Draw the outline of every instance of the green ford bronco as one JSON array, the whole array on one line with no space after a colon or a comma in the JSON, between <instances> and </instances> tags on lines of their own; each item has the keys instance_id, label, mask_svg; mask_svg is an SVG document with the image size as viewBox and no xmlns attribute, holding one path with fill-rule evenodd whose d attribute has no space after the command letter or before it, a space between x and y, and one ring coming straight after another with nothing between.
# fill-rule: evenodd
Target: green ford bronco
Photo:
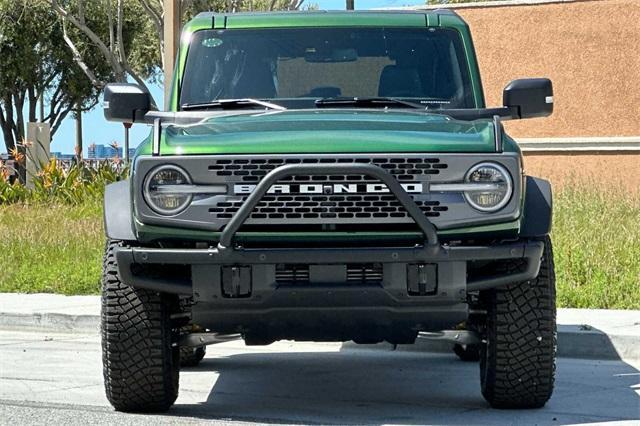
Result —
<instances>
[{"instance_id":1,"label":"green ford bronco","mask_svg":"<svg viewBox=\"0 0 640 426\"><path fill-rule=\"evenodd\" d=\"M206 345L241 338L249 345L266 345L281 339L372 343L411 344L418 339L447 340L461 359L479 361L482 394L491 406L502 408L543 407L554 387L556 340L554 267L550 238L552 209L550 183L524 174L520 148L503 130L502 120L549 116L553 108L552 82L543 78L513 80L503 91L503 106L487 108L468 24L452 11L437 10L425 12L325 12L224 14L202 13L184 27L167 112L155 111L148 93L133 84L110 84L105 91L104 114L109 121L151 124L152 130L136 151L129 179L106 187L104 214L107 240L102 283L102 328L104 375L107 397L117 411L166 411L177 398L180 366L199 363Z\"/></svg>"}]
</instances>

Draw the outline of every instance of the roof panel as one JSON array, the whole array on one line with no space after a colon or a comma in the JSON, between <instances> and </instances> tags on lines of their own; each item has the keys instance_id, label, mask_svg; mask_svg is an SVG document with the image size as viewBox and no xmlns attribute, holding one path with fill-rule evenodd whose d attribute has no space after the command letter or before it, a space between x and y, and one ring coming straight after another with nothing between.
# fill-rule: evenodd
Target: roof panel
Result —
<instances>
[{"instance_id":1,"label":"roof panel","mask_svg":"<svg viewBox=\"0 0 640 426\"><path fill-rule=\"evenodd\" d=\"M405 10L399 10L339 11L303 11L281 12L249 12L229 14L223 14L211 12L203 12L196 16L193 21L214 20L216 28L221 28L226 19L226 28L262 28L295 27L373 26L424 27L427 22L431 25L438 25L441 17L446 16L449 24L456 26L465 23L459 16L450 10L443 9L417 11Z\"/></svg>"},{"instance_id":2,"label":"roof panel","mask_svg":"<svg viewBox=\"0 0 640 426\"><path fill-rule=\"evenodd\" d=\"M263 28L286 27L312 27L357 26L391 26L414 27L424 27L426 23L425 15L435 14L435 11L428 12L396 11L392 12L382 11L358 11L354 12L340 11L306 11L302 12L262 12L227 14L227 28ZM196 19L215 18L216 26L219 19L223 19L224 15L211 13L200 13Z\"/></svg>"}]
</instances>

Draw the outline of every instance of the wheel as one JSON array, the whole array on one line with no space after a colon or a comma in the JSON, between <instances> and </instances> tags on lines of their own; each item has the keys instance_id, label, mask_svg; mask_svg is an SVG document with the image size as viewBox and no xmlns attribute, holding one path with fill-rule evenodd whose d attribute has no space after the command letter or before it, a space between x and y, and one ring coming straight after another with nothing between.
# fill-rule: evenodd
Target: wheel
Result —
<instances>
[{"instance_id":1,"label":"wheel","mask_svg":"<svg viewBox=\"0 0 640 426\"><path fill-rule=\"evenodd\" d=\"M495 408L538 408L544 406L550 397L554 388L556 341L555 276L551 240L546 238L540 271L537 278L528 282L515 283L502 288L487 291L480 295L487 305L486 334L482 343L480 353L481 387L484 398Z\"/></svg>"},{"instance_id":2,"label":"wheel","mask_svg":"<svg viewBox=\"0 0 640 426\"><path fill-rule=\"evenodd\" d=\"M480 359L480 345L474 344L469 344L465 345L459 344L455 344L453 348L454 353L458 356L460 360L467 362L478 362Z\"/></svg>"},{"instance_id":3,"label":"wheel","mask_svg":"<svg viewBox=\"0 0 640 426\"><path fill-rule=\"evenodd\" d=\"M204 346L194 348L192 347L180 347L180 366L185 367L193 367L197 366L204 357L206 353L206 347Z\"/></svg>"},{"instance_id":4,"label":"wheel","mask_svg":"<svg viewBox=\"0 0 640 426\"><path fill-rule=\"evenodd\" d=\"M170 316L172 309L176 302L173 297L155 292L131 287L121 282L118 277L114 248L118 246L118 242L108 241L104 258L102 281L102 303L101 322L103 365L103 372L107 399L116 410L130 412L154 412L167 410L177 398L179 381L179 348L173 344L177 332L172 327Z\"/></svg>"}]
</instances>

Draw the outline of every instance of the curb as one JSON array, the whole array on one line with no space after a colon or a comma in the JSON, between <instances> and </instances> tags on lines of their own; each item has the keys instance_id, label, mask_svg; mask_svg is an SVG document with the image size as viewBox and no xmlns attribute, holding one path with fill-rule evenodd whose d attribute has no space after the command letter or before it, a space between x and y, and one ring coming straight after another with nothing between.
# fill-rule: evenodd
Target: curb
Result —
<instances>
[{"instance_id":1,"label":"curb","mask_svg":"<svg viewBox=\"0 0 640 426\"><path fill-rule=\"evenodd\" d=\"M96 315L73 315L58 313L33 313L29 314L0 312L0 330L45 331L63 333L91 333L98 332L100 327L100 317Z\"/></svg>"},{"instance_id":2,"label":"curb","mask_svg":"<svg viewBox=\"0 0 640 426\"><path fill-rule=\"evenodd\" d=\"M622 334L618 335L607 334L599 330L593 329L589 326L567 325L558 326L558 356L562 357L575 358L614 360L627 359L640 360L640 336L626 335Z\"/></svg>"},{"instance_id":3,"label":"curb","mask_svg":"<svg viewBox=\"0 0 640 426\"><path fill-rule=\"evenodd\" d=\"M618 334L608 334L587 325L573 325L559 324L558 329L558 356L568 358L594 359L603 360L616 360L625 359L640 360L640 335ZM42 331L64 333L98 333L100 319L99 315L73 315L58 313L38 313L28 314L0 312L0 330ZM386 343L370 345L359 345L352 342L347 342L342 345L346 349L358 349L363 350L417 352L451 353L453 344L448 342L419 338L414 345L400 345L394 349L393 345Z\"/></svg>"}]
</instances>

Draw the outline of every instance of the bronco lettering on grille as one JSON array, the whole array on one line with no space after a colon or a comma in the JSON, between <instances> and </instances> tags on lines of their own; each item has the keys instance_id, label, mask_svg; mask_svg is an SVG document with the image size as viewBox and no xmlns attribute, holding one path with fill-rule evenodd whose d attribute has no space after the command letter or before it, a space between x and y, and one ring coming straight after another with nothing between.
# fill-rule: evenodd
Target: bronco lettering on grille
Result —
<instances>
[{"instance_id":1,"label":"bronco lettering on grille","mask_svg":"<svg viewBox=\"0 0 640 426\"><path fill-rule=\"evenodd\" d=\"M355 193L388 193L389 191L386 185L382 184L370 183L372 184L277 184L272 186L268 191L269 194L332 194ZM253 192L256 186L251 184L236 184L234 187L234 194L249 194ZM411 193L423 193L423 185L419 183L406 183L401 185L406 192Z\"/></svg>"}]
</instances>

